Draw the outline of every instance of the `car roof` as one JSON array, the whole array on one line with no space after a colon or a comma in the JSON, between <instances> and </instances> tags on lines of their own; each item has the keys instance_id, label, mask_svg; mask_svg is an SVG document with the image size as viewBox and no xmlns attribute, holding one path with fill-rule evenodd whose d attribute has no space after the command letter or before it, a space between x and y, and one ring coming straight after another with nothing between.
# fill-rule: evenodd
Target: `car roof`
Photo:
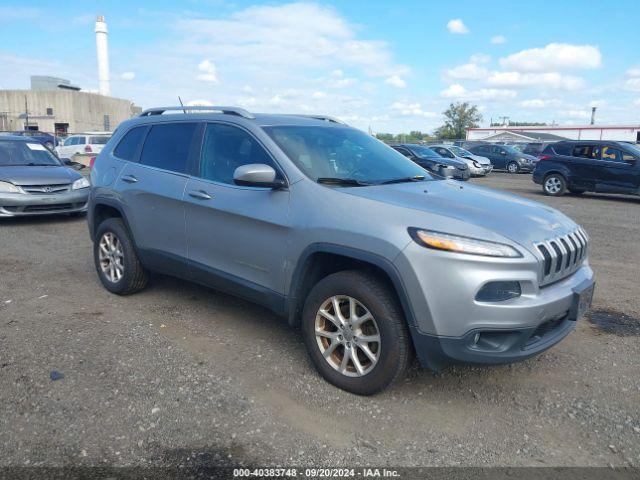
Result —
<instances>
[{"instance_id":1,"label":"car roof","mask_svg":"<svg viewBox=\"0 0 640 480\"><path fill-rule=\"evenodd\" d=\"M345 123L335 118L323 115L295 114L283 114L251 113L239 107L192 107L186 106L184 107L159 107L146 110L139 115L127 121L128 125L136 125L169 121L178 121L193 120L198 121L217 120L248 125L252 124L260 127L277 126L313 126L336 127L348 127Z\"/></svg>"},{"instance_id":2,"label":"car roof","mask_svg":"<svg viewBox=\"0 0 640 480\"><path fill-rule=\"evenodd\" d=\"M0 135L0 141L11 141L26 142L35 143L33 139L28 137L13 135Z\"/></svg>"},{"instance_id":3,"label":"car roof","mask_svg":"<svg viewBox=\"0 0 640 480\"><path fill-rule=\"evenodd\" d=\"M584 144L591 145L610 144L614 144L622 146L627 142L623 142L612 140L562 140L564 141L554 142L554 144Z\"/></svg>"}]
</instances>

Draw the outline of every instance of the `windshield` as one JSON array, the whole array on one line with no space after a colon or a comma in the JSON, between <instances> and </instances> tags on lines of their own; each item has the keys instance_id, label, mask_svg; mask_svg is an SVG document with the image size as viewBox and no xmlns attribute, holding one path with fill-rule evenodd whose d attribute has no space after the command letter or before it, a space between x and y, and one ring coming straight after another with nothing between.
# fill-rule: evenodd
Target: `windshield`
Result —
<instances>
[{"instance_id":1,"label":"windshield","mask_svg":"<svg viewBox=\"0 0 640 480\"><path fill-rule=\"evenodd\" d=\"M411 150L417 155L421 157L439 157L439 155L435 152L429 148L424 146L418 145L411 145Z\"/></svg>"},{"instance_id":2,"label":"windshield","mask_svg":"<svg viewBox=\"0 0 640 480\"><path fill-rule=\"evenodd\" d=\"M366 184L387 182L385 181L415 177L431 178L423 169L390 147L359 130L349 128L305 126L276 126L263 128L291 160L305 175L314 180L330 178L353 179Z\"/></svg>"},{"instance_id":3,"label":"windshield","mask_svg":"<svg viewBox=\"0 0 640 480\"><path fill-rule=\"evenodd\" d=\"M450 148L457 156L462 157L474 155L472 153L462 148L455 146L450 147Z\"/></svg>"},{"instance_id":4,"label":"windshield","mask_svg":"<svg viewBox=\"0 0 640 480\"><path fill-rule=\"evenodd\" d=\"M47 149L42 144L18 141L0 141L0 166L25 166L29 165L46 166L57 166L61 165L57 158Z\"/></svg>"}]
</instances>

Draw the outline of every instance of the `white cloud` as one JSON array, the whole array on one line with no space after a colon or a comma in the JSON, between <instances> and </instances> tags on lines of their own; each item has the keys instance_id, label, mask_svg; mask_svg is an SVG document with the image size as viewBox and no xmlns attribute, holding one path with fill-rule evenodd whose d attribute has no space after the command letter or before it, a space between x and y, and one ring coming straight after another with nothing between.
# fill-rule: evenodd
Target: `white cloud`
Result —
<instances>
[{"instance_id":1,"label":"white cloud","mask_svg":"<svg viewBox=\"0 0 640 480\"><path fill-rule=\"evenodd\" d=\"M625 88L630 91L639 92L640 92L640 77L636 77L632 78L629 78L625 83Z\"/></svg>"},{"instance_id":2,"label":"white cloud","mask_svg":"<svg viewBox=\"0 0 640 480\"><path fill-rule=\"evenodd\" d=\"M635 107L636 106L640 107L640 98L636 99L633 103Z\"/></svg>"},{"instance_id":3,"label":"white cloud","mask_svg":"<svg viewBox=\"0 0 640 480\"><path fill-rule=\"evenodd\" d=\"M440 92L440 96L444 98L465 100L482 101L496 101L513 99L517 96L517 92L507 89L484 88L470 91L460 84L452 84L446 89Z\"/></svg>"},{"instance_id":4,"label":"white cloud","mask_svg":"<svg viewBox=\"0 0 640 480\"><path fill-rule=\"evenodd\" d=\"M316 99L323 99L327 97L327 93L322 91L315 91L312 93L312 97Z\"/></svg>"},{"instance_id":5,"label":"white cloud","mask_svg":"<svg viewBox=\"0 0 640 480\"><path fill-rule=\"evenodd\" d=\"M466 34L470 33L469 29L468 29L461 19L451 19L447 24L447 28L450 33L455 34Z\"/></svg>"},{"instance_id":6,"label":"white cloud","mask_svg":"<svg viewBox=\"0 0 640 480\"><path fill-rule=\"evenodd\" d=\"M385 80L385 83L397 88L405 88L407 85L406 81L397 75L392 75Z\"/></svg>"},{"instance_id":7,"label":"white cloud","mask_svg":"<svg viewBox=\"0 0 640 480\"><path fill-rule=\"evenodd\" d=\"M201 81L213 83L218 83L218 79L216 71L216 66L211 60L205 59L198 64L198 71L202 72L195 77Z\"/></svg>"},{"instance_id":8,"label":"white cloud","mask_svg":"<svg viewBox=\"0 0 640 480\"><path fill-rule=\"evenodd\" d=\"M579 110L573 109L571 110L562 110L557 112L558 116L562 118L579 120L584 119L588 119L591 115L591 111L586 109L584 110Z\"/></svg>"},{"instance_id":9,"label":"white cloud","mask_svg":"<svg viewBox=\"0 0 640 480\"><path fill-rule=\"evenodd\" d=\"M524 108L539 108L556 107L560 105L561 101L557 99L527 99L529 100L524 100L519 103L520 106Z\"/></svg>"},{"instance_id":10,"label":"white cloud","mask_svg":"<svg viewBox=\"0 0 640 480\"><path fill-rule=\"evenodd\" d=\"M38 17L42 17L42 12L39 8L25 7L20 7L13 5L15 6L0 6L0 22L6 22L16 20L31 20Z\"/></svg>"},{"instance_id":11,"label":"white cloud","mask_svg":"<svg viewBox=\"0 0 640 480\"><path fill-rule=\"evenodd\" d=\"M491 38L490 41L491 44L502 44L506 43L507 40L505 36L501 35L496 35Z\"/></svg>"},{"instance_id":12,"label":"white cloud","mask_svg":"<svg viewBox=\"0 0 640 480\"><path fill-rule=\"evenodd\" d=\"M439 116L437 113L424 110L420 103L396 102L389 106L391 110L403 116L411 116L418 117L433 118Z\"/></svg>"},{"instance_id":13,"label":"white cloud","mask_svg":"<svg viewBox=\"0 0 640 480\"><path fill-rule=\"evenodd\" d=\"M547 87L573 91L581 88L585 85L583 78L568 75L564 75L556 72L542 73L522 73L515 71L493 71L486 81L490 86L500 87L519 88L536 87Z\"/></svg>"},{"instance_id":14,"label":"white cloud","mask_svg":"<svg viewBox=\"0 0 640 480\"><path fill-rule=\"evenodd\" d=\"M488 69L481 65L490 62L491 58L489 55L481 54L475 54L470 57L469 62L445 71L445 76L452 79L465 80L479 80L487 77L489 73Z\"/></svg>"},{"instance_id":15,"label":"white cloud","mask_svg":"<svg viewBox=\"0 0 640 480\"><path fill-rule=\"evenodd\" d=\"M626 72L629 77L640 77L640 67L635 67L637 68L632 68L628 70Z\"/></svg>"},{"instance_id":16,"label":"white cloud","mask_svg":"<svg viewBox=\"0 0 640 480\"><path fill-rule=\"evenodd\" d=\"M185 52L215 58L218 63L225 61L233 62L262 75L278 70L284 74L297 74L301 69L331 67L336 68L340 65L362 68L368 76L379 76L400 75L408 71L407 67L395 64L387 43L379 40L362 40L357 37L357 28L349 23L334 8L313 3L297 2L278 5L266 5L252 6L235 12L223 19L188 18L175 22L176 30L187 38L178 46Z\"/></svg>"},{"instance_id":17,"label":"white cloud","mask_svg":"<svg viewBox=\"0 0 640 480\"><path fill-rule=\"evenodd\" d=\"M212 106L215 104L214 103L208 100L204 99L195 99L193 100L188 101L184 104L187 106Z\"/></svg>"},{"instance_id":18,"label":"white cloud","mask_svg":"<svg viewBox=\"0 0 640 480\"><path fill-rule=\"evenodd\" d=\"M535 48L521 51L500 59L500 63L503 68L517 71L528 72L546 72L567 69L573 70L578 69L592 69L600 67L602 62L602 56L597 46L587 45L578 45L551 43L542 48Z\"/></svg>"},{"instance_id":19,"label":"white cloud","mask_svg":"<svg viewBox=\"0 0 640 480\"><path fill-rule=\"evenodd\" d=\"M120 75L120 79L127 81L129 81L135 79L135 73L133 72L124 72Z\"/></svg>"}]
</instances>

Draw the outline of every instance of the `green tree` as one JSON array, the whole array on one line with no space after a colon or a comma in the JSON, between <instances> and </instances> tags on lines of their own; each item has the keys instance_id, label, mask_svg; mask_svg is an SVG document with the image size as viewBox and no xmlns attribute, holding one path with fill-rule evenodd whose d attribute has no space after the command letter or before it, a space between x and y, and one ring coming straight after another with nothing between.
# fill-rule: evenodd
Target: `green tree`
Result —
<instances>
[{"instance_id":1,"label":"green tree","mask_svg":"<svg viewBox=\"0 0 640 480\"><path fill-rule=\"evenodd\" d=\"M445 118L445 123L434 132L438 139L462 139L466 138L466 131L470 128L477 128L482 120L482 116L479 112L477 106L471 105L467 102L459 102L455 104L451 103L449 107L443 114Z\"/></svg>"}]
</instances>

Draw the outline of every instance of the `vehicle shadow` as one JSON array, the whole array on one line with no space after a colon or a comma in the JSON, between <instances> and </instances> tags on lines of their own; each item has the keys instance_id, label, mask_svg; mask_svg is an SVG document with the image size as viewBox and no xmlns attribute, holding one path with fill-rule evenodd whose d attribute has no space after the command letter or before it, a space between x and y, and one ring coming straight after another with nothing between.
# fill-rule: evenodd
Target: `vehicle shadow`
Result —
<instances>
[{"instance_id":1,"label":"vehicle shadow","mask_svg":"<svg viewBox=\"0 0 640 480\"><path fill-rule=\"evenodd\" d=\"M15 226L19 227L26 226L55 224L66 223L72 223L86 221L86 214L83 213L79 214L62 214L40 215L27 216L5 217L0 217L0 228L3 226Z\"/></svg>"},{"instance_id":2,"label":"vehicle shadow","mask_svg":"<svg viewBox=\"0 0 640 480\"><path fill-rule=\"evenodd\" d=\"M565 198L570 198L590 200L598 200L610 202L622 203L637 204L640 199L638 196L617 194L604 194L592 193L574 194L568 193L561 197L550 197L540 190L532 188L531 193L539 197L550 198L556 198L560 199Z\"/></svg>"}]
</instances>

